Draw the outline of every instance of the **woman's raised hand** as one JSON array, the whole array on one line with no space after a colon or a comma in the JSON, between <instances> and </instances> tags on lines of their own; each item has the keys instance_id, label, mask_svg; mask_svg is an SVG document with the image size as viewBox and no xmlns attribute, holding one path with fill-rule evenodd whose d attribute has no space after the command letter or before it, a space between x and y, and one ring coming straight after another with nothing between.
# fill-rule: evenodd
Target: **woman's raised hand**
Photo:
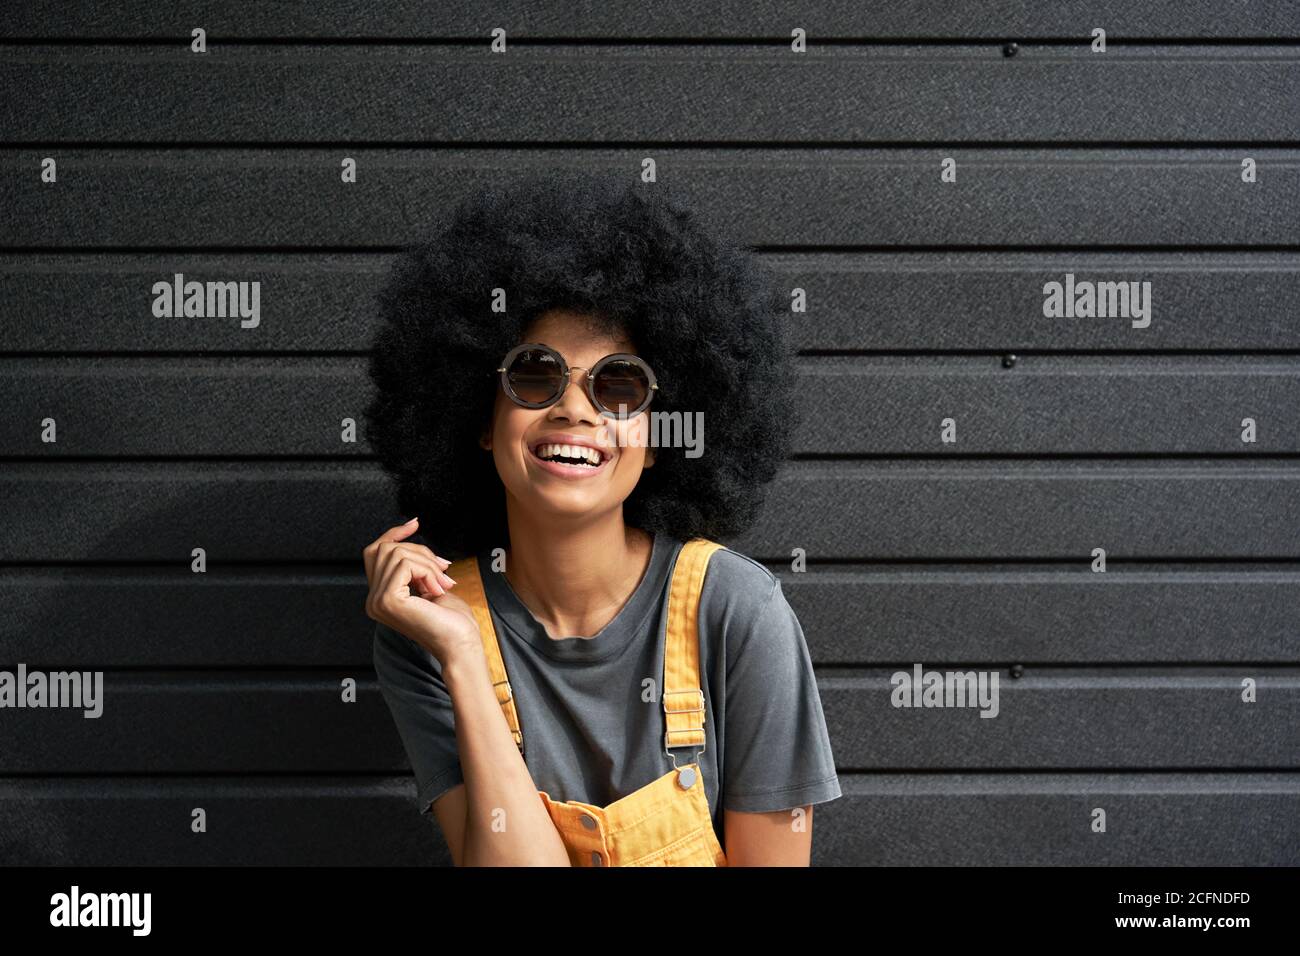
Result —
<instances>
[{"instance_id":1,"label":"woman's raised hand","mask_svg":"<svg viewBox=\"0 0 1300 956\"><path fill-rule=\"evenodd\" d=\"M479 629L469 605L450 591L457 583L444 572L451 562L437 556L427 547L402 540L417 531L418 517L405 524L392 527L364 548L363 555L369 590L365 608L368 616L413 640L429 651L443 665L452 652L470 647L481 650Z\"/></svg>"}]
</instances>

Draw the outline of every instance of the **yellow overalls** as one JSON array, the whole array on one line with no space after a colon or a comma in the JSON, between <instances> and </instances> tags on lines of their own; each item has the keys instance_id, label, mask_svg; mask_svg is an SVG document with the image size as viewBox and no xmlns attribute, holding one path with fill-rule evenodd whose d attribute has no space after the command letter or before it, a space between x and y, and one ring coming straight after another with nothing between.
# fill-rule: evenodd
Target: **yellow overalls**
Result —
<instances>
[{"instance_id":1,"label":"yellow overalls","mask_svg":"<svg viewBox=\"0 0 1300 956\"><path fill-rule=\"evenodd\" d=\"M677 766L674 748L706 745L704 698L699 676L698 604L709 557L723 545L696 537L683 545L675 564L669 589L662 701L665 715L665 752L673 762L673 769L637 790L603 807L576 801L557 801L544 791L538 791L568 851L572 866L727 866L726 857L713 827L701 771L697 761ZM459 583L453 591L470 605L478 622L491 677L508 724L522 755L523 736L475 558L471 556L453 563L446 572Z\"/></svg>"}]
</instances>

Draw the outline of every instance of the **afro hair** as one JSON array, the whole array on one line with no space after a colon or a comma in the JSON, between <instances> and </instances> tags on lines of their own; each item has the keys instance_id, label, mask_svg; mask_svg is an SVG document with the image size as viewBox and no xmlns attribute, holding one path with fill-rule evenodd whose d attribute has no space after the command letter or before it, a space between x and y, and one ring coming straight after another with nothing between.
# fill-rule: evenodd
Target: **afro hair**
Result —
<instances>
[{"instance_id":1,"label":"afro hair","mask_svg":"<svg viewBox=\"0 0 1300 956\"><path fill-rule=\"evenodd\" d=\"M626 524L684 540L698 536L716 540L741 533L753 525L780 464L788 454L795 424L794 373L783 295L770 269L752 252L703 225L701 219L662 184L634 184L593 172L547 171L480 188L458 204L443 230L399 255L378 300L380 320L368 367L376 392L364 415L367 440L396 484L399 510L421 518L420 528L439 553L453 559L509 543L504 492L491 455L476 440L490 422L500 378L493 372L507 351L523 340L531 322L552 308L587 316L595 328L628 338L655 372L659 386L651 412L704 413L703 455L688 458L680 449L658 448L654 467L645 470L623 507ZM504 290L506 312L492 311L494 288Z\"/></svg>"}]
</instances>

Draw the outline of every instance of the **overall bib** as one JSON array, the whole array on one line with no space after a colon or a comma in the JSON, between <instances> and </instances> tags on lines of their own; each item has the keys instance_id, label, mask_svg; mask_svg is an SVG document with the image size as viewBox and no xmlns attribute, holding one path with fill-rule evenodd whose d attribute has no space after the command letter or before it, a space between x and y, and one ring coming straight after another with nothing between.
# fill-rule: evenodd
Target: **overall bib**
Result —
<instances>
[{"instance_id":1,"label":"overall bib","mask_svg":"<svg viewBox=\"0 0 1300 956\"><path fill-rule=\"evenodd\" d=\"M709 557L723 545L696 537L683 545L673 570L668 599L662 699L665 718L664 748L674 767L652 782L604 807L575 801L559 801L540 789L538 793L566 846L572 866L727 866L727 860L714 830L698 757L678 767L675 748L705 747L704 696L700 687L699 664L698 605ZM469 604L476 618L497 697L520 753L524 751L523 736L475 557L453 562L446 572L459 583L454 592Z\"/></svg>"}]
</instances>

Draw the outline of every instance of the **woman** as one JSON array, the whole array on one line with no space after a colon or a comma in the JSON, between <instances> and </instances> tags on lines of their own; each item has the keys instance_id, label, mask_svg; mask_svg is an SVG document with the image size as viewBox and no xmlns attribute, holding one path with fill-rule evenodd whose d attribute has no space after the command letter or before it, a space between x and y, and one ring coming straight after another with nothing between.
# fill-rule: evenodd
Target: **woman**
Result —
<instances>
[{"instance_id":1,"label":"woman","mask_svg":"<svg viewBox=\"0 0 1300 956\"><path fill-rule=\"evenodd\" d=\"M738 245L718 240L659 185L625 185L591 174L548 174L480 192L463 202L437 237L401 256L381 300L383 324L370 360L377 395L366 414L367 436L396 483L401 508L417 517L380 535L364 551L376 673L417 779L420 812L436 816L455 865L809 865L812 806L842 795L804 635L775 574L715 541L750 527L789 444L794 424L793 374L780 292L767 269Z\"/></svg>"}]
</instances>

